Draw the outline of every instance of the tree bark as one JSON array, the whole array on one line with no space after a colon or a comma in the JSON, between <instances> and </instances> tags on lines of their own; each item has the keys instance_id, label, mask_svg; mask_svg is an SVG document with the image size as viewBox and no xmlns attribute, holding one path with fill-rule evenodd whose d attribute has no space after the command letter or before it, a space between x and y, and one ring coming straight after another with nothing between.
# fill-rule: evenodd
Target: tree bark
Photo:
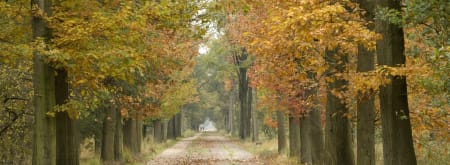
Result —
<instances>
[{"instance_id":1,"label":"tree bark","mask_svg":"<svg viewBox=\"0 0 450 165\"><path fill-rule=\"evenodd\" d=\"M56 164L73 165L79 165L79 154L80 150L79 139L79 132L76 119L74 117L76 116L69 116L68 112L57 112L56 115L56 160ZM69 87L67 81L67 73L65 69L58 69L55 83L55 100L57 105L62 105L66 103L68 99L69 95Z\"/></svg>"},{"instance_id":2,"label":"tree bark","mask_svg":"<svg viewBox=\"0 0 450 165\"><path fill-rule=\"evenodd\" d=\"M182 111L180 111L175 117L175 137L181 137L182 135Z\"/></svg>"},{"instance_id":3,"label":"tree bark","mask_svg":"<svg viewBox=\"0 0 450 165\"><path fill-rule=\"evenodd\" d=\"M228 116L229 114L228 118L229 122L228 120L229 134L231 134L232 136L233 132L233 123L234 115L233 111L234 107L234 91L235 90L231 89L229 95L229 109Z\"/></svg>"},{"instance_id":4,"label":"tree bark","mask_svg":"<svg viewBox=\"0 0 450 165\"><path fill-rule=\"evenodd\" d=\"M258 128L258 119L256 107L257 106L257 102L256 97L257 97L256 93L256 89L251 90L253 91L251 95L255 95L255 99L254 100L252 104L251 102L252 108L251 107L252 116L251 114L252 118L252 135L253 133L252 141L255 142L259 141Z\"/></svg>"},{"instance_id":5,"label":"tree bark","mask_svg":"<svg viewBox=\"0 0 450 165\"><path fill-rule=\"evenodd\" d=\"M291 116L289 116L289 141L290 157L293 157L299 159L300 157L300 125L299 117Z\"/></svg>"},{"instance_id":6,"label":"tree bark","mask_svg":"<svg viewBox=\"0 0 450 165\"><path fill-rule=\"evenodd\" d=\"M162 123L162 141L165 142L166 142L167 138L168 132L167 133L168 122L163 120Z\"/></svg>"},{"instance_id":7,"label":"tree bark","mask_svg":"<svg viewBox=\"0 0 450 165\"><path fill-rule=\"evenodd\" d=\"M286 145L286 136L284 122L284 113L281 111L277 111L277 127L278 145L278 153L280 154L285 151Z\"/></svg>"},{"instance_id":8,"label":"tree bark","mask_svg":"<svg viewBox=\"0 0 450 165\"><path fill-rule=\"evenodd\" d=\"M154 134L154 141L157 143L161 143L163 140L163 135L161 119L156 119L158 120L153 120Z\"/></svg>"},{"instance_id":9,"label":"tree bark","mask_svg":"<svg viewBox=\"0 0 450 165\"><path fill-rule=\"evenodd\" d=\"M136 129L137 134L136 141L136 153L141 153L142 144L143 136L144 138L143 133L143 123L141 119L136 119L136 126L137 124Z\"/></svg>"},{"instance_id":10,"label":"tree bark","mask_svg":"<svg viewBox=\"0 0 450 165\"><path fill-rule=\"evenodd\" d=\"M113 109L116 116L115 121L115 126L114 143L114 156L115 160L120 162L124 159L122 158L123 148L123 130L122 117L120 112L115 106Z\"/></svg>"},{"instance_id":11,"label":"tree bark","mask_svg":"<svg viewBox=\"0 0 450 165\"><path fill-rule=\"evenodd\" d=\"M300 118L300 158L300 162L303 164L311 163L312 161L311 149L311 145L313 145L307 140L310 140L308 136L309 136L310 127L311 127L309 120L309 116L305 116Z\"/></svg>"},{"instance_id":12,"label":"tree bark","mask_svg":"<svg viewBox=\"0 0 450 165\"><path fill-rule=\"evenodd\" d=\"M95 147L95 153L99 155L101 155L102 151L102 147L103 133L103 120L102 120L100 127L101 130L95 131L94 135ZM97 119L102 119L104 112L103 113L104 109L101 105L100 108L96 109L99 113L95 113L96 120Z\"/></svg>"},{"instance_id":13,"label":"tree bark","mask_svg":"<svg viewBox=\"0 0 450 165\"><path fill-rule=\"evenodd\" d=\"M375 119L374 98L371 91L362 92L364 93L359 92L357 102L357 164L371 165L375 165L375 127L374 123ZM365 72L372 71L374 68L375 52L367 50L367 49L360 45L358 48L357 65L357 72ZM368 21L374 21L374 14L375 10L374 6L374 2L367 0L358 0L360 7L366 11L365 19ZM371 24L367 27L371 30L375 29L374 28L373 24Z\"/></svg>"},{"instance_id":14,"label":"tree bark","mask_svg":"<svg viewBox=\"0 0 450 165\"><path fill-rule=\"evenodd\" d=\"M123 143L125 148L126 148L134 154L136 154L138 153L137 140L137 133L138 129L137 127L137 123L135 119L130 119L126 120L124 125L123 128Z\"/></svg>"},{"instance_id":15,"label":"tree bark","mask_svg":"<svg viewBox=\"0 0 450 165\"><path fill-rule=\"evenodd\" d=\"M175 133L174 133L175 131L174 126L175 128L175 123L174 123L175 121L174 120L175 116L174 116L168 121L167 128L167 138L170 139L175 139Z\"/></svg>"},{"instance_id":16,"label":"tree bark","mask_svg":"<svg viewBox=\"0 0 450 165\"><path fill-rule=\"evenodd\" d=\"M239 57L235 56L235 64L239 67L238 72L239 84L239 88L240 110L240 120L239 135L240 139L246 139L250 137L251 135L251 99L252 101L251 89L249 86L249 82L247 72L248 66L242 66L244 61L246 61L248 57L248 55L247 51L243 48L240 56Z\"/></svg>"},{"instance_id":17,"label":"tree bark","mask_svg":"<svg viewBox=\"0 0 450 165\"><path fill-rule=\"evenodd\" d=\"M380 106L382 126L383 150L384 164L387 165L404 164L413 165L417 164L413 144L407 96L407 85L405 76L390 76L391 83L380 88ZM386 65L392 67L396 67L399 65L404 65L406 60L404 52L404 35L402 27L383 20L376 20L376 29L383 37L382 39L377 41L377 60L379 65L382 66ZM391 9L401 10L401 0L377 0L378 7L387 7Z\"/></svg>"},{"instance_id":18,"label":"tree bark","mask_svg":"<svg viewBox=\"0 0 450 165\"><path fill-rule=\"evenodd\" d=\"M301 157L300 159L302 164L321 164L323 159L322 155L324 152L323 147L323 137L322 128L320 120L320 111L315 108L311 108L311 111L304 117L300 121L300 137Z\"/></svg>"},{"instance_id":19,"label":"tree bark","mask_svg":"<svg viewBox=\"0 0 450 165\"><path fill-rule=\"evenodd\" d=\"M248 128L249 124L250 118L247 114L248 108L247 109L248 103L247 105L248 99L247 95L248 91L248 84L246 78L246 72L247 72L246 68L244 69L240 69L240 86L239 90L240 106L240 120L239 135L241 139L245 139L248 138L247 134L250 130Z\"/></svg>"},{"instance_id":20,"label":"tree bark","mask_svg":"<svg viewBox=\"0 0 450 165\"><path fill-rule=\"evenodd\" d=\"M313 107L313 111L309 112L309 117L306 119L309 124L310 122L310 127L308 133L308 140L307 140L310 145L308 145L312 148L310 149L312 162L311 164L322 164L323 160L324 146L324 142L322 126L321 121L321 114L319 109ZM317 94L316 96L313 97L317 97Z\"/></svg>"},{"instance_id":21,"label":"tree bark","mask_svg":"<svg viewBox=\"0 0 450 165\"><path fill-rule=\"evenodd\" d=\"M115 159L114 150L115 137L116 127L116 118L115 109L110 108L106 106L104 110L106 114L103 123L102 147L101 156L102 161L107 164L109 163L113 163Z\"/></svg>"},{"instance_id":22,"label":"tree bark","mask_svg":"<svg viewBox=\"0 0 450 165\"><path fill-rule=\"evenodd\" d=\"M46 114L50 112L55 104L55 81L54 70L47 64L42 56L39 52L35 51L33 57L33 68L34 108L35 110L34 115L35 121L34 125L33 146L33 155L32 164L37 165L52 165L56 164L56 133L55 118ZM47 25L46 21L41 16L33 15L32 20L32 27L33 39L42 38L47 42L51 39L51 32ZM37 8L47 15L52 15L51 6L51 0L32 0L31 5Z\"/></svg>"},{"instance_id":23,"label":"tree bark","mask_svg":"<svg viewBox=\"0 0 450 165\"><path fill-rule=\"evenodd\" d=\"M305 92L305 96L307 100L311 102L311 106L307 106L307 114L301 120L300 127L301 135L301 145L300 143L301 151L301 163L308 164L322 164L324 151L322 126L321 122L320 111L317 107L319 103L318 98L318 89L317 85L318 83L315 79L315 74L309 71L308 78L313 82L307 88Z\"/></svg>"},{"instance_id":24,"label":"tree bark","mask_svg":"<svg viewBox=\"0 0 450 165\"><path fill-rule=\"evenodd\" d=\"M341 92L345 91L346 86L349 85L347 81L340 78L336 78L335 75L337 73L343 73L348 60L345 55L340 55L336 54L336 50L332 51L326 51L326 61L329 66L328 73L334 81L327 82L327 93L326 116L325 141L325 151L326 153L325 164L334 165L339 165L343 164L350 165L354 164L354 158L352 148L350 132L350 125L348 117L346 115L348 112L346 105L341 99L335 96L332 92L334 90Z\"/></svg>"}]
</instances>

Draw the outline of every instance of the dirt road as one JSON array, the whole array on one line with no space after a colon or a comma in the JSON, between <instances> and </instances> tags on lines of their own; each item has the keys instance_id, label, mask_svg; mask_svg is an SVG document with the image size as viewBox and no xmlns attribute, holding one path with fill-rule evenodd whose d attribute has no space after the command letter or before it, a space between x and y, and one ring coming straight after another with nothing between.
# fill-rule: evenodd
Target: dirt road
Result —
<instances>
[{"instance_id":1,"label":"dirt road","mask_svg":"<svg viewBox=\"0 0 450 165\"><path fill-rule=\"evenodd\" d=\"M256 165L260 164L256 158L250 153L241 148L237 143L233 142L229 139L217 133L204 133L198 134L192 137L183 139L173 146L160 154L155 159L148 163L148 165L194 165L192 164L201 165L234 165L238 164L247 165Z\"/></svg>"}]
</instances>

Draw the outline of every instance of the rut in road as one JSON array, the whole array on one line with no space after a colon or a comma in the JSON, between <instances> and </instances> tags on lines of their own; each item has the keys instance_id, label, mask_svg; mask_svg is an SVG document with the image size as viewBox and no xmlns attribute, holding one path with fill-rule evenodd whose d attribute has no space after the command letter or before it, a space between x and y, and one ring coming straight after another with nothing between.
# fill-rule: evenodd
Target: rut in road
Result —
<instances>
[{"instance_id":1,"label":"rut in road","mask_svg":"<svg viewBox=\"0 0 450 165\"><path fill-rule=\"evenodd\" d=\"M217 133L203 133L201 134L197 134L192 137L183 139L170 148L164 151L159 155L155 159L148 163L148 165L190 165L194 164L201 165L226 165L231 164L235 165L238 164L253 165L264 164L259 162L257 158L252 154L246 151L236 144L233 141L226 137Z\"/></svg>"}]
</instances>

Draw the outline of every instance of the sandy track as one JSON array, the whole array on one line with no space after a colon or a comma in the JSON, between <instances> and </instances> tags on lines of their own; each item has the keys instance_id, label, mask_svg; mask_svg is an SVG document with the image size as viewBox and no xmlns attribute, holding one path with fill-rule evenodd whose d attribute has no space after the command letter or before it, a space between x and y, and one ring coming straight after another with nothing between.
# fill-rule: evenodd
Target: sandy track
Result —
<instances>
[{"instance_id":1,"label":"sandy track","mask_svg":"<svg viewBox=\"0 0 450 165\"><path fill-rule=\"evenodd\" d=\"M246 151L236 144L229 139L219 134L215 133L204 133L202 134L197 134L192 137L183 139L170 148L166 150L156 157L155 159L148 163L148 165L193 165L191 164L200 165L234 165L238 164L253 165L262 164L250 153Z\"/></svg>"}]
</instances>

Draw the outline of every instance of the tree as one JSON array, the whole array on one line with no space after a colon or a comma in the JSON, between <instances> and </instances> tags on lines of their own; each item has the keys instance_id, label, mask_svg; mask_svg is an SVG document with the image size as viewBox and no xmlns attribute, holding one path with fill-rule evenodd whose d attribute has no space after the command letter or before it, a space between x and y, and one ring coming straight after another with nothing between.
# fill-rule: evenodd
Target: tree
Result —
<instances>
[{"instance_id":1,"label":"tree","mask_svg":"<svg viewBox=\"0 0 450 165\"><path fill-rule=\"evenodd\" d=\"M301 163L310 164L321 164L323 160L324 145L323 144L323 134L321 120L321 113L319 108L318 95L318 86L319 82L315 79L315 75L312 71L308 71L308 76L310 81L305 84L308 84L305 89L305 98L310 104L305 106L306 110L305 115L301 119L300 127L301 145L300 143L301 151Z\"/></svg>"},{"instance_id":2,"label":"tree","mask_svg":"<svg viewBox=\"0 0 450 165\"><path fill-rule=\"evenodd\" d=\"M138 128L141 126L138 126L139 122L135 119L127 119L124 124L123 127L124 134L123 132L124 138L123 136L124 147L126 148L134 154L136 154L140 153L140 148L142 147L138 144L140 143L138 132L141 132L142 130Z\"/></svg>"},{"instance_id":3,"label":"tree","mask_svg":"<svg viewBox=\"0 0 450 165\"><path fill-rule=\"evenodd\" d=\"M55 104L55 81L54 70L50 65L45 62L45 59L41 52L35 51L33 61L33 69L34 105L35 111L34 115L35 119L33 154L33 164L37 165L44 164L52 165L56 164L56 133L55 118L47 114L52 111L52 109ZM32 6L36 9L32 18L32 23L33 37L36 41L42 38L45 43L49 41L51 37L51 33L47 23L43 17L45 15L52 15L51 6L51 0L32 0ZM44 14L42 15L36 15L40 10Z\"/></svg>"},{"instance_id":4,"label":"tree","mask_svg":"<svg viewBox=\"0 0 450 165\"><path fill-rule=\"evenodd\" d=\"M77 116L70 115L68 111L64 111L60 112L57 112L55 116L56 120L56 164L77 165L79 164L80 144L80 134L78 129L78 125ZM62 105L66 104L69 98L69 86L67 76L67 71L63 68L57 69L57 74L55 78L55 95L56 105Z\"/></svg>"},{"instance_id":5,"label":"tree","mask_svg":"<svg viewBox=\"0 0 450 165\"><path fill-rule=\"evenodd\" d=\"M254 89L251 91L252 95L254 95L255 96L253 100L255 101L250 103L252 107L251 116L252 114L252 141L255 142L259 141L259 137L258 122L258 114L256 106L257 104L257 98L258 96L256 90L257 90L256 87L251 89Z\"/></svg>"},{"instance_id":6,"label":"tree","mask_svg":"<svg viewBox=\"0 0 450 165\"><path fill-rule=\"evenodd\" d=\"M236 65L238 69L237 69L239 84L239 90L240 110L240 114L239 133L239 137L242 139L246 139L250 137L251 133L251 117L252 93L252 89L249 85L249 78L247 74L248 65L249 65L251 59L245 48L241 48L240 50L236 50L235 54L233 55L235 65Z\"/></svg>"},{"instance_id":7,"label":"tree","mask_svg":"<svg viewBox=\"0 0 450 165\"><path fill-rule=\"evenodd\" d=\"M163 140L163 136L162 123L161 119L156 119L158 120L153 120L153 124L154 132L153 131L154 137L154 141L158 143L161 143Z\"/></svg>"},{"instance_id":8,"label":"tree","mask_svg":"<svg viewBox=\"0 0 450 165\"><path fill-rule=\"evenodd\" d=\"M358 91L357 102L357 154L356 156L357 160L356 164L360 164L375 165L375 112L373 90L369 89ZM363 73L363 74L374 70L374 66L375 54L374 50L370 50L361 45L358 46L357 65L357 71ZM359 0L360 8L366 11L365 16L364 15L365 20L371 22L367 27L371 30L375 29L373 24L375 13L375 3L371 1L363 0Z\"/></svg>"},{"instance_id":9,"label":"tree","mask_svg":"<svg viewBox=\"0 0 450 165\"><path fill-rule=\"evenodd\" d=\"M236 26L243 28L241 35L235 35L242 38L235 37L241 44L246 45L250 53L258 55L254 69L258 72L251 78L256 80L257 86L265 86L275 90L280 94L281 102L289 108L289 115L308 116L310 112L314 112L315 120L318 120L320 111L311 111L314 100L310 98L312 92L308 94L304 93L322 81L327 80L327 108L326 143L324 152L328 152L325 158L329 160L327 164L354 164L353 159L349 134L349 113L345 103L352 97L345 88L351 73L346 60L348 56L354 54L354 50L359 43L367 47L374 46L373 41L375 34L367 29L358 12L346 10L354 5L348 2L322 1L279 1L275 3L268 1L262 2L251 2L256 11L263 10L269 10L268 15L258 14L257 19L239 18L239 22L245 23L252 22L251 26ZM316 141L318 146L309 147L304 145L304 153L313 148L320 149L321 141ZM309 161L313 157L305 153L302 161ZM315 160L320 161L320 152L315 151ZM320 126L315 121L314 130L319 130ZM302 132L307 132L311 129L306 126ZM315 136L320 136L320 132L315 132ZM254 30L256 26L262 30ZM246 15L254 16L252 12ZM319 140L320 137L313 137ZM273 82L274 78L278 81ZM304 121L308 120L307 116ZM312 72L313 76L309 76Z\"/></svg>"},{"instance_id":10,"label":"tree","mask_svg":"<svg viewBox=\"0 0 450 165\"><path fill-rule=\"evenodd\" d=\"M300 157L300 122L299 117L291 114L289 116L289 156L295 158L299 159Z\"/></svg>"},{"instance_id":11,"label":"tree","mask_svg":"<svg viewBox=\"0 0 450 165\"><path fill-rule=\"evenodd\" d=\"M413 144L408 103L408 98L406 78L404 75L394 75L389 77L390 83L382 87L381 87L379 96L380 98L380 105L382 128L384 165L403 164L417 164ZM384 37L377 41L377 62L379 66L397 67L405 65L406 58L404 50L405 48L403 27L390 21L377 19L376 22L376 30ZM401 1L391 0L378 0L377 3L381 8L386 8L394 10L401 10Z\"/></svg>"},{"instance_id":12,"label":"tree","mask_svg":"<svg viewBox=\"0 0 450 165\"><path fill-rule=\"evenodd\" d=\"M103 162L107 163L111 163L115 161L115 150L114 146L116 139L115 133L116 131L116 121L117 119L116 110L110 107L104 107L103 110L104 110L106 115L105 115L103 123L102 143L101 158Z\"/></svg>"},{"instance_id":13,"label":"tree","mask_svg":"<svg viewBox=\"0 0 450 165\"><path fill-rule=\"evenodd\" d=\"M286 139L284 123L285 123L284 119L285 113L284 115L282 111L277 111L277 127L278 149L278 153L280 153L280 154L285 150L286 146Z\"/></svg>"},{"instance_id":14,"label":"tree","mask_svg":"<svg viewBox=\"0 0 450 165\"><path fill-rule=\"evenodd\" d=\"M354 163L353 155L350 132L351 134L350 124L348 116L349 111L346 104L338 97L336 93L345 92L348 81L338 77L333 76L327 83L327 94L326 115L325 138L325 164L331 164L335 165L342 164L346 164L350 165ZM325 57L328 65L329 65L329 71L328 71L330 75L336 75L340 73L344 73L346 65L348 61L346 56L341 56L337 54L337 50L327 50Z\"/></svg>"}]
</instances>

